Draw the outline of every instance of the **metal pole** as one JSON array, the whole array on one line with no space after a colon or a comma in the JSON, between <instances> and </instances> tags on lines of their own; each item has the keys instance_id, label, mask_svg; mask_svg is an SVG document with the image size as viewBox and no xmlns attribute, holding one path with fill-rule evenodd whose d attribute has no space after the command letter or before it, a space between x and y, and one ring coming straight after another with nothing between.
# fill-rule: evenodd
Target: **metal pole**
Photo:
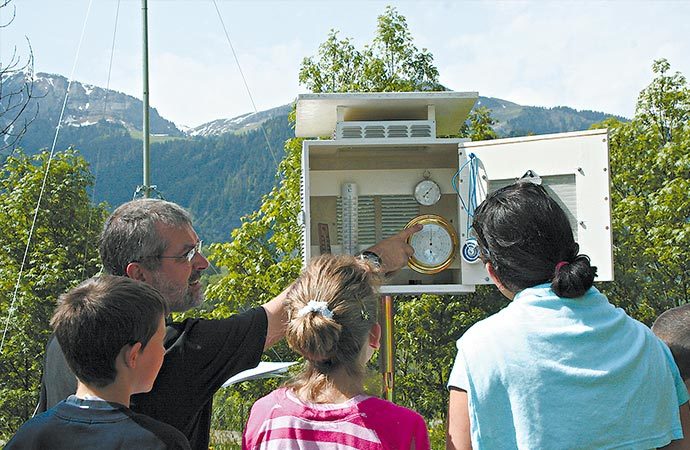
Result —
<instances>
[{"instance_id":1,"label":"metal pole","mask_svg":"<svg viewBox=\"0 0 690 450\"><path fill-rule=\"evenodd\" d=\"M150 192L149 152L149 91L148 68L148 32L147 9L147 0L142 0L142 18L143 50L143 123L142 129L143 151L143 196L147 198Z\"/></svg>"},{"instance_id":2,"label":"metal pole","mask_svg":"<svg viewBox=\"0 0 690 450\"><path fill-rule=\"evenodd\" d=\"M380 299L380 313L379 315L382 332L382 342L380 354L380 366L383 379L383 388L382 397L390 401L394 401L394 363L393 312L393 299L391 295L383 295Z\"/></svg>"}]
</instances>

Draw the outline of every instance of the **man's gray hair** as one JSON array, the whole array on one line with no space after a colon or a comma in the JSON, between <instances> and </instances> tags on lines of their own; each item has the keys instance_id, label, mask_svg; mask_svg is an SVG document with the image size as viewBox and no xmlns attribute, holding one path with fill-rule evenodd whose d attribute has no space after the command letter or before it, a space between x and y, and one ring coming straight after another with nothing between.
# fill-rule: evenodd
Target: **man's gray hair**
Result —
<instances>
[{"instance_id":1,"label":"man's gray hair","mask_svg":"<svg viewBox=\"0 0 690 450\"><path fill-rule=\"evenodd\" d=\"M168 244L159 235L156 225L160 223L172 227L180 227L191 226L192 222L191 216L185 209L174 203L158 199L138 199L126 203L117 208L107 220L100 236L99 252L105 273L122 276L126 275L126 269L128 264L136 261L142 263L147 269L156 270L160 264L160 260L154 257L160 256L165 250Z\"/></svg>"}]
</instances>

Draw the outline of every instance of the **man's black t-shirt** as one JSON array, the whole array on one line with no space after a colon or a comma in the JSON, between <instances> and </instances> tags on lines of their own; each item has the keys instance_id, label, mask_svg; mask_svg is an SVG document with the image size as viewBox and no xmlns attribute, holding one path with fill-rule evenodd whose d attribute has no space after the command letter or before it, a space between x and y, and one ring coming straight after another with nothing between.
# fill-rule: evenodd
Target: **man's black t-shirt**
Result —
<instances>
[{"instance_id":1,"label":"man's black t-shirt","mask_svg":"<svg viewBox=\"0 0 690 450\"><path fill-rule=\"evenodd\" d=\"M165 344L167 350L162 367L150 392L132 396L130 408L135 411L171 425L184 433L193 449L208 449L213 395L228 378L242 371L258 365L266 339L268 322L265 309L258 307L223 320L188 319L180 323L168 323ZM48 344L44 373L42 381L40 411L44 411L76 391L76 379L64 372L69 369L64 361L64 357L57 341L53 338Z\"/></svg>"}]
</instances>

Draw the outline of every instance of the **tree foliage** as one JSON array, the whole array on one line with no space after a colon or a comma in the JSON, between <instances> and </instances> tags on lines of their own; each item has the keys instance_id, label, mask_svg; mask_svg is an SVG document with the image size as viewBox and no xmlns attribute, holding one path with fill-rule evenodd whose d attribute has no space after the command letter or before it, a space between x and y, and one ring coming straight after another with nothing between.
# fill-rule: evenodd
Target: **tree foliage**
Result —
<instances>
[{"instance_id":1,"label":"tree foliage","mask_svg":"<svg viewBox=\"0 0 690 450\"><path fill-rule=\"evenodd\" d=\"M468 138L473 141L487 140L496 139L498 136L492 127L496 122L491 115L491 111L485 106L472 108L467 120L460 129L460 136L463 137Z\"/></svg>"},{"instance_id":2,"label":"tree foliage","mask_svg":"<svg viewBox=\"0 0 690 450\"><path fill-rule=\"evenodd\" d=\"M4 162L0 176L0 314L2 320L3 341L0 356L0 437L7 437L32 415L37 401L43 354L50 331L48 324L59 295L79 282L97 272L99 265L96 242L106 214L104 206L91 206L87 189L94 182L84 159L74 151L70 150L55 155L50 163L47 152L29 157L17 151ZM45 174L49 166L49 170L41 203L36 210ZM28 249L27 244L35 215L35 224ZM18 276L23 265L22 278Z\"/></svg>"},{"instance_id":3,"label":"tree foliage","mask_svg":"<svg viewBox=\"0 0 690 450\"><path fill-rule=\"evenodd\" d=\"M611 298L640 320L651 323L658 314L671 307L686 303L690 297L690 182L690 92L685 77L679 73L671 73L669 62L662 58L651 65L656 78L639 94L635 116L631 122L624 123L611 119L597 126L609 128L611 177L612 217L614 238L615 282L606 288Z\"/></svg>"},{"instance_id":4,"label":"tree foliage","mask_svg":"<svg viewBox=\"0 0 690 450\"><path fill-rule=\"evenodd\" d=\"M396 401L417 411L426 417L428 422L443 421L447 407L446 384L455 359L456 351L455 342L470 326L496 312L508 302L495 288L479 286L476 293L452 296L424 295L412 298L398 298L395 319L396 369Z\"/></svg>"},{"instance_id":5,"label":"tree foliage","mask_svg":"<svg viewBox=\"0 0 690 450\"><path fill-rule=\"evenodd\" d=\"M301 212L299 189L300 185L302 140L296 138L286 141L285 158L279 166L279 185L265 196L258 211L242 219L241 227L233 231L231 243L212 245L210 258L214 264L227 268L228 274L206 291L208 295L216 306L211 315L221 317L271 299L298 276L301 266L300 252L301 228L296 219ZM319 49L317 57L305 58L300 71L300 82L315 92L347 92L406 91L442 89L438 82L438 72L433 63L433 56L426 49L418 50L414 44L405 19L389 6L378 19L377 33L372 43L360 51L355 48L350 39L338 39L338 31L331 31ZM452 341L471 318L483 317L496 308L480 306L488 304L484 297L478 296L473 303L459 297L424 296L420 298L396 299L396 340L398 344L398 382L401 402L407 406L416 407L430 418L442 416L445 409L444 385L455 351ZM242 387L242 396L225 393L217 394L217 401L238 411L248 411L247 406L236 403L242 399L249 404L275 387L279 381L271 380ZM496 137L489 128L493 120L485 107L474 113L466 129L469 136L485 139ZM295 355L282 343L274 349L273 359L295 359ZM232 423L226 414L218 413L225 423ZM456 320L459 313L466 319Z\"/></svg>"},{"instance_id":6,"label":"tree foliage","mask_svg":"<svg viewBox=\"0 0 690 450\"><path fill-rule=\"evenodd\" d=\"M433 64L433 55L426 49L419 49L415 46L405 18L394 7L388 6L384 14L378 16L377 31L372 43L357 51L350 38L339 39L337 30L331 30L325 42L320 45L317 57L308 57L303 60L299 74L299 81L314 93L331 92L398 92L432 90L444 90L438 82L439 72Z\"/></svg>"},{"instance_id":7,"label":"tree foliage","mask_svg":"<svg viewBox=\"0 0 690 450\"><path fill-rule=\"evenodd\" d=\"M262 199L262 204L258 211L242 219L242 225L232 233L232 242L211 246L210 258L215 264L228 268L228 275L207 290L210 299L220 299L213 314L223 316L270 299L297 277L301 266L299 248L301 228L296 221L301 209L299 194L302 139L293 138L286 142L284 158L278 169L279 184ZM315 92L328 92L393 90L380 83L391 82L401 91L422 88L425 83L435 83L439 73L432 63L433 57L426 50L419 52L413 43L404 18L393 8L388 7L384 15L379 17L377 33L373 43L362 51L355 50L349 39L337 40L337 32L332 31L326 41L320 46L318 59L305 58L300 71L300 81ZM404 66L416 63L414 71Z\"/></svg>"}]
</instances>

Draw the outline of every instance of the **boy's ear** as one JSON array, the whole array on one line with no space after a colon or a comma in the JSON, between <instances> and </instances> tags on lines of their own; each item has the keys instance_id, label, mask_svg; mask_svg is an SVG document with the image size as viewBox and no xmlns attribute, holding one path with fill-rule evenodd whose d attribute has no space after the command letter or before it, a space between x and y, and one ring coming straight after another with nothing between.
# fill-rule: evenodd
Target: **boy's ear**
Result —
<instances>
[{"instance_id":1,"label":"boy's ear","mask_svg":"<svg viewBox=\"0 0 690 450\"><path fill-rule=\"evenodd\" d=\"M375 349L379 349L380 345L381 331L381 327L379 323L375 323L372 327L369 334L369 346Z\"/></svg>"},{"instance_id":2,"label":"boy's ear","mask_svg":"<svg viewBox=\"0 0 690 450\"><path fill-rule=\"evenodd\" d=\"M142 346L141 342L137 342L131 346L129 345L125 346L124 350L125 364L128 368L132 369L136 368L137 363L138 361L138 357L140 353Z\"/></svg>"},{"instance_id":3,"label":"boy's ear","mask_svg":"<svg viewBox=\"0 0 690 450\"><path fill-rule=\"evenodd\" d=\"M145 270L140 263L136 262L130 262L126 268L126 274L129 278L140 281L146 282L146 274Z\"/></svg>"}]
</instances>

